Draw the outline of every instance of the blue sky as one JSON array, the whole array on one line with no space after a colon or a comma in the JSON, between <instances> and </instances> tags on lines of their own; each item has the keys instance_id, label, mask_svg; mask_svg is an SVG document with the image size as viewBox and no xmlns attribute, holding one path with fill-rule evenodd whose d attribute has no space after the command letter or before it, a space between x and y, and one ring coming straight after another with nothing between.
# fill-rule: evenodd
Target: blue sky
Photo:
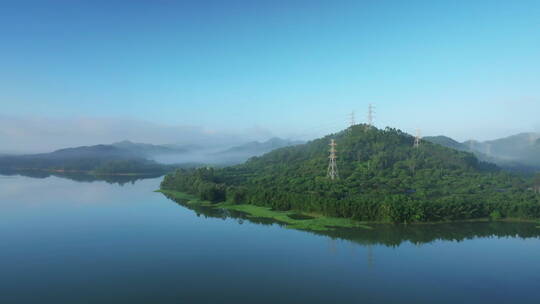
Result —
<instances>
[{"instance_id":1,"label":"blue sky","mask_svg":"<svg viewBox=\"0 0 540 304\"><path fill-rule=\"evenodd\" d=\"M540 1L212 1L0 1L0 114L11 119L56 119L60 121L78 119L130 119L170 126L196 126L214 131L263 130L267 133L289 137L318 135L346 127L348 113L355 109L359 121L365 120L367 104L372 103L376 106L376 125L397 127L410 132L420 127L425 135L444 134L463 140L469 138L488 139L520 132L540 129Z\"/></svg>"}]
</instances>

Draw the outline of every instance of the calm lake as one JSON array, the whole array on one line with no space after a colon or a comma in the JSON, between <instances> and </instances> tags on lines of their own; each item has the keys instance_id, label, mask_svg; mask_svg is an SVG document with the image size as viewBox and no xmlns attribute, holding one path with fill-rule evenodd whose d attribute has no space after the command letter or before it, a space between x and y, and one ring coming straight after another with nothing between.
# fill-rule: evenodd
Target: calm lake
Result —
<instances>
[{"instance_id":1,"label":"calm lake","mask_svg":"<svg viewBox=\"0 0 540 304\"><path fill-rule=\"evenodd\" d=\"M0 176L0 303L311 303L540 303L540 229L529 223L473 223L405 226L379 225L372 230L352 230L331 232L326 235L288 229L264 220L246 220L240 215L218 210L192 210L153 191L158 189L161 178L115 181L95 181L51 176L33 177Z\"/></svg>"}]
</instances>

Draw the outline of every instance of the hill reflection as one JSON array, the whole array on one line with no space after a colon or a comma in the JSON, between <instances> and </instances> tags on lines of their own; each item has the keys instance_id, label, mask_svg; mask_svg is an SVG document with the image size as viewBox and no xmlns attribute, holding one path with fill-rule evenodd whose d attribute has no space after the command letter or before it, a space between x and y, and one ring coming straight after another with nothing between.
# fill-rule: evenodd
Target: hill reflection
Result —
<instances>
[{"instance_id":1,"label":"hill reflection","mask_svg":"<svg viewBox=\"0 0 540 304\"><path fill-rule=\"evenodd\" d=\"M0 175L9 176L20 176L44 179L52 176L67 179L78 182L87 182L104 181L110 184L115 184L122 185L130 183L133 184L138 181L162 176L163 174L128 175L97 175L79 172L58 172L39 170L0 170Z\"/></svg>"}]
</instances>

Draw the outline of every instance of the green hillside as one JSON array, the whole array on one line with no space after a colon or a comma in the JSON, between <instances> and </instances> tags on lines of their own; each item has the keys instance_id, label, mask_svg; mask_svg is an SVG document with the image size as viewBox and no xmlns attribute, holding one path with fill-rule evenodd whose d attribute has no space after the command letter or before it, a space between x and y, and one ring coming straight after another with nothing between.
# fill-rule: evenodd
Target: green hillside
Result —
<instances>
[{"instance_id":1,"label":"green hillside","mask_svg":"<svg viewBox=\"0 0 540 304\"><path fill-rule=\"evenodd\" d=\"M499 170L495 165L479 162L473 154L450 149L424 140L418 149L413 147L414 138L398 130L389 128L382 130L361 125L301 145L279 149L252 159L241 165L219 169L178 170L174 174L166 176L162 183L162 189L180 191L197 195L200 199L216 202L225 201L270 207L277 210L295 210L335 217L342 217L365 221L394 222L421 222L462 220L482 218L518 218L525 219L540 218L540 198L531 190L532 182ZM340 179L332 180L327 178L329 139L336 139L338 154L337 162Z\"/></svg>"},{"instance_id":2,"label":"green hillside","mask_svg":"<svg viewBox=\"0 0 540 304\"><path fill-rule=\"evenodd\" d=\"M424 137L423 140L427 141L447 147L457 150L462 151L470 151L469 147L466 145L446 136L427 136L429 137Z\"/></svg>"}]
</instances>

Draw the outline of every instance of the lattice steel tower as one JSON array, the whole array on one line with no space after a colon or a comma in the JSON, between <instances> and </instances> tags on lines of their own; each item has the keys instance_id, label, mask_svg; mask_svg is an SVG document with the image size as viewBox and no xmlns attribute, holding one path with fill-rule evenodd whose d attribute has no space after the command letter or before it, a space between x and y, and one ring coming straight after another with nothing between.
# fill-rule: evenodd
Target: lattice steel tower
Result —
<instances>
[{"instance_id":1,"label":"lattice steel tower","mask_svg":"<svg viewBox=\"0 0 540 304\"><path fill-rule=\"evenodd\" d=\"M374 113L373 105L370 103L368 107L368 125L369 127L373 126L374 115L373 111Z\"/></svg>"},{"instance_id":2,"label":"lattice steel tower","mask_svg":"<svg viewBox=\"0 0 540 304\"><path fill-rule=\"evenodd\" d=\"M414 148L419 148L421 140L421 132L419 128L418 130L417 128L416 133L414 144Z\"/></svg>"},{"instance_id":3,"label":"lattice steel tower","mask_svg":"<svg viewBox=\"0 0 540 304\"><path fill-rule=\"evenodd\" d=\"M356 125L355 117L355 113L353 110L350 114L350 126L352 127Z\"/></svg>"},{"instance_id":4,"label":"lattice steel tower","mask_svg":"<svg viewBox=\"0 0 540 304\"><path fill-rule=\"evenodd\" d=\"M336 161L336 152L337 152L336 148L337 144L336 144L334 139L331 139L331 141L329 145L330 147L329 163L327 173L327 177L331 179L331 180L338 179L339 179L339 176Z\"/></svg>"}]
</instances>

